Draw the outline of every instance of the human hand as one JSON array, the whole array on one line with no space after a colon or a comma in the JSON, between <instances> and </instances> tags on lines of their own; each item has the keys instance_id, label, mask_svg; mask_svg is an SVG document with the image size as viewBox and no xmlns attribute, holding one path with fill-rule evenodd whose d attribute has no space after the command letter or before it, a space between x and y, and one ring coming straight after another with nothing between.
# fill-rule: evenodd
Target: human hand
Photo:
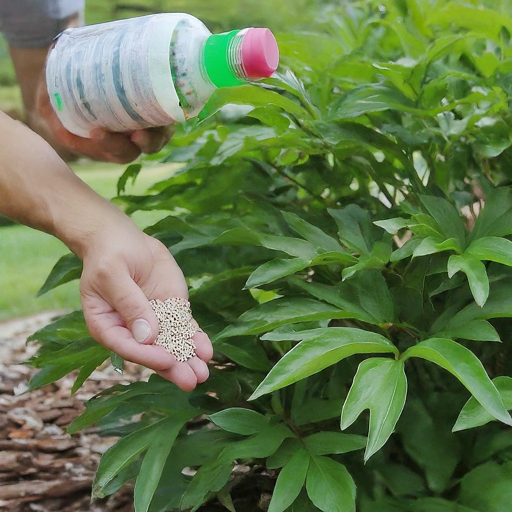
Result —
<instances>
[{"instance_id":1,"label":"human hand","mask_svg":"<svg viewBox=\"0 0 512 512\"><path fill-rule=\"evenodd\" d=\"M130 133L115 133L99 128L92 130L90 139L80 137L70 132L62 125L51 104L47 90L45 73L43 72L40 77L37 93L37 111L40 119L34 121L31 127L46 139L63 158L69 159L70 155L83 155L95 160L112 162L122 164L130 162L137 158L142 153L149 154L158 152L171 138L174 129L170 126L137 130Z\"/></svg>"},{"instance_id":2,"label":"human hand","mask_svg":"<svg viewBox=\"0 0 512 512\"><path fill-rule=\"evenodd\" d=\"M166 247L158 241L126 223L117 223L95 235L83 257L84 267L80 287L83 310L88 329L93 338L125 359L148 367L164 378L176 384L184 391L190 391L207 379L209 374L207 364L213 353L212 345L207 335L200 330L193 336L196 346L196 356L185 362L179 362L161 346L152 345L158 333L157 319L149 303L150 298L164 300L170 297L188 298L188 289L181 270Z\"/></svg>"}]
</instances>

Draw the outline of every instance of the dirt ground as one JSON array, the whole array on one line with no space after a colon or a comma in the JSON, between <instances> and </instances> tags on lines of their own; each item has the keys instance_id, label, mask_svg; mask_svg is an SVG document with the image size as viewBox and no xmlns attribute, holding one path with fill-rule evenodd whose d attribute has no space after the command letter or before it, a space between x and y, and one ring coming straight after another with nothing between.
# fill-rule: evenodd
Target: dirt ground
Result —
<instances>
[{"instance_id":1,"label":"dirt ground","mask_svg":"<svg viewBox=\"0 0 512 512\"><path fill-rule=\"evenodd\" d=\"M80 390L72 397L70 392L73 382L72 378L63 378L56 384L25 394L26 383L35 370L29 366L20 364L36 351L36 346L25 344L27 337L48 322L55 313L46 313L33 317L0 324L0 510L18 512L133 512L133 496L130 487L116 495L105 500L91 502L90 491L95 471L101 455L115 442L115 438L100 437L94 427L71 436L65 432L66 427L83 409L83 403L102 389L120 383L124 383L148 377L142 374L147 371L136 365L127 365L124 375L119 375L110 367L96 371Z\"/></svg>"}]
</instances>

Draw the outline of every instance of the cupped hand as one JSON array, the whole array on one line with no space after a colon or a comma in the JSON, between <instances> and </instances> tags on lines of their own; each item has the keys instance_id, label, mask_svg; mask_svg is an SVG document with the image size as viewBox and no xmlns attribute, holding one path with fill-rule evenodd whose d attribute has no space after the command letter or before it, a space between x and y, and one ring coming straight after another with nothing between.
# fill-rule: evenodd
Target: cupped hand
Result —
<instances>
[{"instance_id":1,"label":"cupped hand","mask_svg":"<svg viewBox=\"0 0 512 512\"><path fill-rule=\"evenodd\" d=\"M207 364L213 353L211 342L206 334L200 330L193 336L196 346L196 356L185 362L179 362L163 348L153 344L158 334L158 325L156 317L149 303L151 299L165 300L170 297L188 298L188 289L181 270L166 247L157 240L130 226L126 228L116 225L115 229L104 232L92 241L83 258L84 268L80 284L82 304L87 326L93 338L125 359L145 366L156 371L162 377L176 384L184 391L190 391L207 379L209 374Z\"/></svg>"},{"instance_id":2,"label":"cupped hand","mask_svg":"<svg viewBox=\"0 0 512 512\"><path fill-rule=\"evenodd\" d=\"M172 126L151 128L125 133L113 133L98 127L92 130L90 139L80 137L70 132L62 125L51 104L47 91L45 73L42 72L37 92L37 111L40 119L34 120L32 128L45 138L63 158L68 159L72 156L86 156L95 160L123 164L133 161L142 153L149 154L158 152L171 138L173 130Z\"/></svg>"}]
</instances>

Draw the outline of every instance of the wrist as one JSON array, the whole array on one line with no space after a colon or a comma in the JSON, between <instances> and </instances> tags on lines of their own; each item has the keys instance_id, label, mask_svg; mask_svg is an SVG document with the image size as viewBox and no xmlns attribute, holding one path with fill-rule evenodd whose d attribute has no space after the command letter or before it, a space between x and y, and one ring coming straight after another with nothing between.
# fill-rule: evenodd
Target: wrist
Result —
<instances>
[{"instance_id":1,"label":"wrist","mask_svg":"<svg viewBox=\"0 0 512 512\"><path fill-rule=\"evenodd\" d=\"M80 189L76 186L74 199L71 204L67 202L54 202L52 209L53 224L52 228L54 236L58 238L74 253L82 260L86 259L89 253L101 254L104 247L115 244L121 233L130 232L134 230L139 231L132 220L105 199L98 195L84 183L80 181Z\"/></svg>"}]
</instances>

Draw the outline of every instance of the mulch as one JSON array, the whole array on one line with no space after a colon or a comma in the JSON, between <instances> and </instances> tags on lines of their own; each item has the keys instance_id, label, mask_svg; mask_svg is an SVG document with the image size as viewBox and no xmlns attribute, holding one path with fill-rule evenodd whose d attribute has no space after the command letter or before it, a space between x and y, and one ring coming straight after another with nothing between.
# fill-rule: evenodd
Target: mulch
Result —
<instances>
[{"instance_id":1,"label":"mulch","mask_svg":"<svg viewBox=\"0 0 512 512\"><path fill-rule=\"evenodd\" d=\"M39 328L47 324L56 312L0 324L0 510L18 512L133 512L133 494L130 486L108 499L91 501L91 486L100 457L115 442L116 438L100 436L98 430L93 427L72 435L66 434L66 427L84 408L83 403L105 388L121 383L126 383L146 377L144 368L127 363L124 375L120 375L109 366L98 369L77 393L72 396L71 391L74 380L72 376L63 378L56 383L25 394L28 380L36 370L29 366L20 364L36 351L37 347L32 344L26 345L26 339Z\"/></svg>"}]
</instances>

